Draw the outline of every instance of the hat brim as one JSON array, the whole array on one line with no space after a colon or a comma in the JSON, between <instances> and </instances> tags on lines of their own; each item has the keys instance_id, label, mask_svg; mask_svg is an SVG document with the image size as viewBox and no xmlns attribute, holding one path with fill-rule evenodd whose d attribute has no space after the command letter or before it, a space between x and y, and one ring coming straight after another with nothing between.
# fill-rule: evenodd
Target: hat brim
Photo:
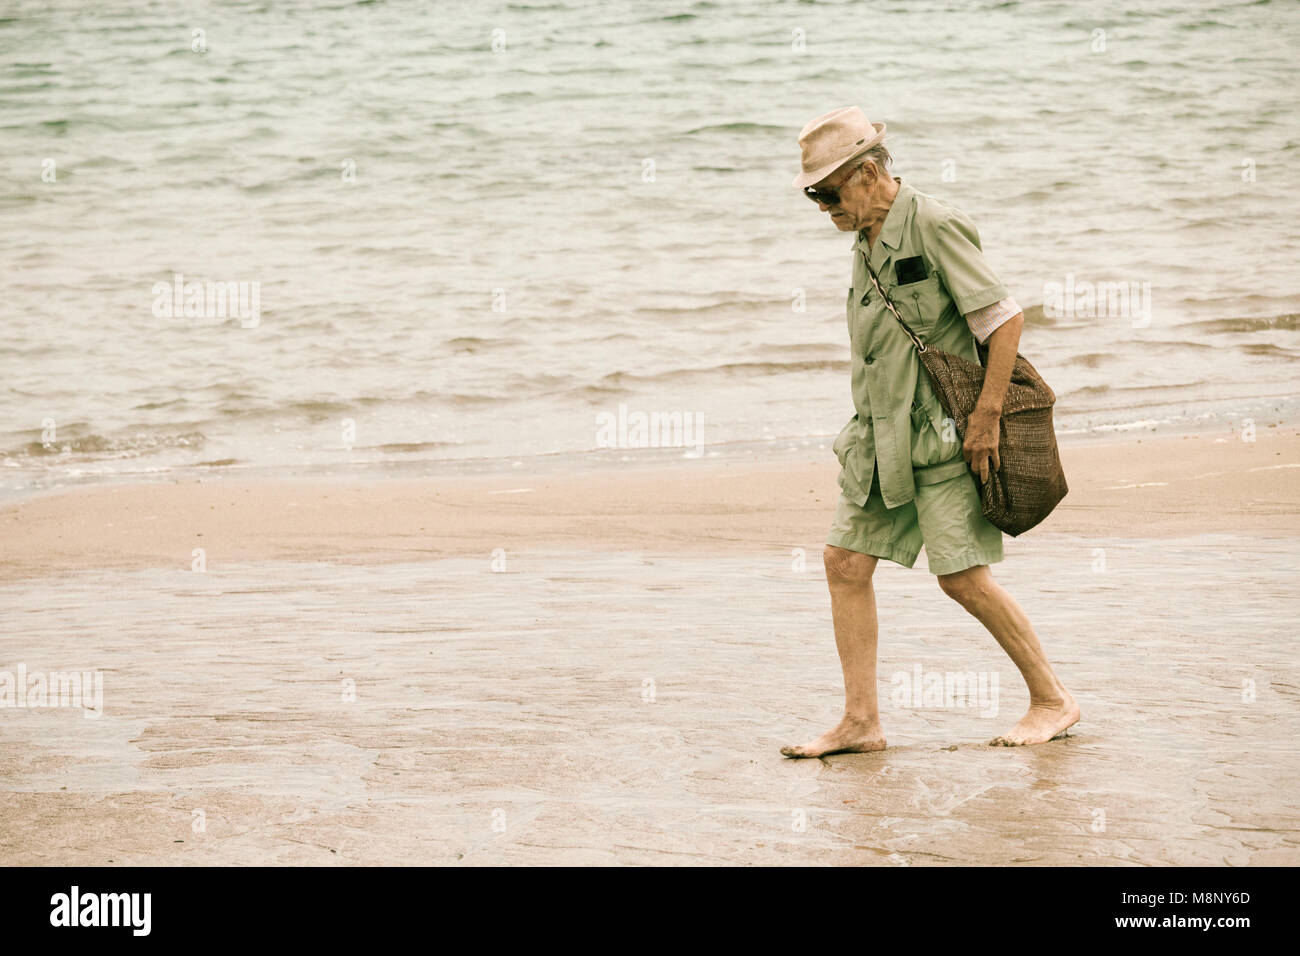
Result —
<instances>
[{"instance_id":1,"label":"hat brim","mask_svg":"<svg viewBox=\"0 0 1300 956\"><path fill-rule=\"evenodd\" d=\"M876 130L876 135L860 147L857 147L851 155L814 170L802 172L794 178L793 184L795 188L802 189L817 183L848 163L857 158L883 140L886 127L884 123L872 123L872 127Z\"/></svg>"}]
</instances>

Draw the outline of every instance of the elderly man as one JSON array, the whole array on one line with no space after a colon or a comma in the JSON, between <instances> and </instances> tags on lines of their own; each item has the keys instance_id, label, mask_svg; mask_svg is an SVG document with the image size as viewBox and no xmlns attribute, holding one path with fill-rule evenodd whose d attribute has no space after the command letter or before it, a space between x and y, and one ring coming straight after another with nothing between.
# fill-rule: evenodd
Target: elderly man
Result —
<instances>
[{"instance_id":1,"label":"elderly man","mask_svg":"<svg viewBox=\"0 0 1300 956\"><path fill-rule=\"evenodd\" d=\"M786 757L808 757L885 749L877 702L877 614L872 575L882 556L911 569L924 543L929 568L943 590L990 631L1024 677L1031 697L1028 712L1009 731L989 743L1010 746L1047 742L1079 721L1079 708L1053 671L1023 609L993 578L988 565L1003 558L1001 532L984 518L974 474L982 481L998 469L999 420L1023 325L1023 314L983 257L976 229L965 214L890 175L884 124L870 124L859 107L845 107L815 119L801 132L802 171L794 182L842 232L857 232L847 314L852 353L852 391L856 412L835 441L841 491L824 555L835 635L845 683L845 715L835 727L803 746L781 748ZM922 341L978 363L976 339L988 346L985 382L961 443L942 410L912 344L876 290L877 281Z\"/></svg>"}]
</instances>

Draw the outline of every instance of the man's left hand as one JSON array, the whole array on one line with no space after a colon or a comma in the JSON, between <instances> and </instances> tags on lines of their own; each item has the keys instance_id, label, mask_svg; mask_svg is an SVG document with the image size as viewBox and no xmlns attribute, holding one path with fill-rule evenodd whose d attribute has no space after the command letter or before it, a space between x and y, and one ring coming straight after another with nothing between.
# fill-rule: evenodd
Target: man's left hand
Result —
<instances>
[{"instance_id":1,"label":"man's left hand","mask_svg":"<svg viewBox=\"0 0 1300 956\"><path fill-rule=\"evenodd\" d=\"M979 475L981 483L987 482L990 475L990 460L993 474L1000 469L1000 459L998 453L999 438L1000 412L987 410L977 407L972 412L968 420L963 445L963 456L973 471Z\"/></svg>"}]
</instances>

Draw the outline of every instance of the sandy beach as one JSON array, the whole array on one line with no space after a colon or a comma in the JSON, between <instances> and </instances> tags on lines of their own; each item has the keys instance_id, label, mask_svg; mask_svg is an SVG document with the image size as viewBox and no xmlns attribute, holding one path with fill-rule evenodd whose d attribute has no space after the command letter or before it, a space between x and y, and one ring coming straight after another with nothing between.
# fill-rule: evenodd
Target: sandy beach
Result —
<instances>
[{"instance_id":1,"label":"sandy beach","mask_svg":"<svg viewBox=\"0 0 1300 956\"><path fill-rule=\"evenodd\" d=\"M835 501L837 465L828 448L817 461L795 460L769 465L723 465L700 461L646 469L553 476L356 482L341 480L243 482L231 479L119 485L51 494L0 508L0 581L68 572L191 567L193 548L204 548L208 565L270 560L359 562L416 561L450 556L487 558L496 547L511 552L534 548L685 551L752 554L799 547L820 549ZM1045 523L1022 540L1053 535L1129 534L1152 538L1207 533L1300 535L1300 436L1294 428L1263 429L1253 443L1207 433L1062 446L1070 493ZM1010 556L1023 546L1007 537Z\"/></svg>"},{"instance_id":2,"label":"sandy beach","mask_svg":"<svg viewBox=\"0 0 1300 956\"><path fill-rule=\"evenodd\" d=\"M1295 571L1300 570L1300 432L1265 428L1254 443L1206 433L1062 447L1071 493L1044 526L1007 543L995 575L1022 603L1084 713L1068 738L1028 749L989 748L985 741L1015 722L1027 702L1023 684L985 631L939 591L921 559L911 571L883 562L877 576L885 753L788 762L777 748L812 737L836 719L842 694L820 553L836 490L834 457L743 466L694 461L630 472L422 481L199 481L122 485L47 494L0 508L0 671L98 671L104 683L98 716L78 707L1 709L0 862L7 864L977 864L1296 864L1300 857ZM921 674L958 672L990 677L997 692L978 706L898 697Z\"/></svg>"},{"instance_id":3,"label":"sandy beach","mask_svg":"<svg viewBox=\"0 0 1300 956\"><path fill-rule=\"evenodd\" d=\"M239 902L255 896L298 945L313 924L277 895L190 889L204 872L122 873L131 866L1123 866L1115 881L1180 886L1140 867L1300 865L1300 295L1294 267L1300 23L1293 4L1030 4L691 3L204 4L180 17L144 0L74 4L16 0L0 18L6 173L1 179L0 284L6 315L0 395L0 866L106 866L104 891L158 883L158 933L207 931L198 899L224 899L232 933L255 923ZM1002 380L1019 354L1047 381L1070 494L990 570L1026 616L977 573L937 583L925 555L834 584L852 719L837 744L875 745L877 708L887 748L802 760L782 756L840 724L846 691L822 555L839 496L836 437L855 475L877 455L885 481L948 431L920 356L975 354L988 345L983 409L1023 405ZM1062 895L1056 870L1036 883L1044 920L1094 926L1130 901ZM954 499L924 516L933 549L950 529L952 562L983 551ZM1022 720L1030 695L1008 652L1030 673L1043 738L1082 712L1066 733L1034 747L989 746ZM877 514L854 538L878 550L910 529ZM953 897L902 890L921 918L947 915ZM878 709L870 689L871 597L878 613ZM49 920L15 895L10 930ZM1191 889L1242 891L1229 873ZM30 898L43 874L15 868Z\"/></svg>"}]
</instances>

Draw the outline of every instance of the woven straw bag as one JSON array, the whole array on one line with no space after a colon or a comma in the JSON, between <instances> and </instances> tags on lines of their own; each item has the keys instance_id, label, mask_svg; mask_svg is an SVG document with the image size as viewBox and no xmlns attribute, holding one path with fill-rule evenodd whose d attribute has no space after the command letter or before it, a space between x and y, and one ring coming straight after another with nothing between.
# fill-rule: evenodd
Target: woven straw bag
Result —
<instances>
[{"instance_id":1,"label":"woven straw bag","mask_svg":"<svg viewBox=\"0 0 1300 956\"><path fill-rule=\"evenodd\" d=\"M1056 395L1028 361L1018 352L1003 404L999 428L999 469L984 482L970 472L979 489L984 517L994 526L1014 537L1032 528L1046 518L1068 492L1057 445L1052 416ZM868 263L867 272L878 294L913 343L946 415L954 421L957 432L963 442L968 419L976 404L983 385L988 346L976 342L980 364L924 344L904 320Z\"/></svg>"}]
</instances>

